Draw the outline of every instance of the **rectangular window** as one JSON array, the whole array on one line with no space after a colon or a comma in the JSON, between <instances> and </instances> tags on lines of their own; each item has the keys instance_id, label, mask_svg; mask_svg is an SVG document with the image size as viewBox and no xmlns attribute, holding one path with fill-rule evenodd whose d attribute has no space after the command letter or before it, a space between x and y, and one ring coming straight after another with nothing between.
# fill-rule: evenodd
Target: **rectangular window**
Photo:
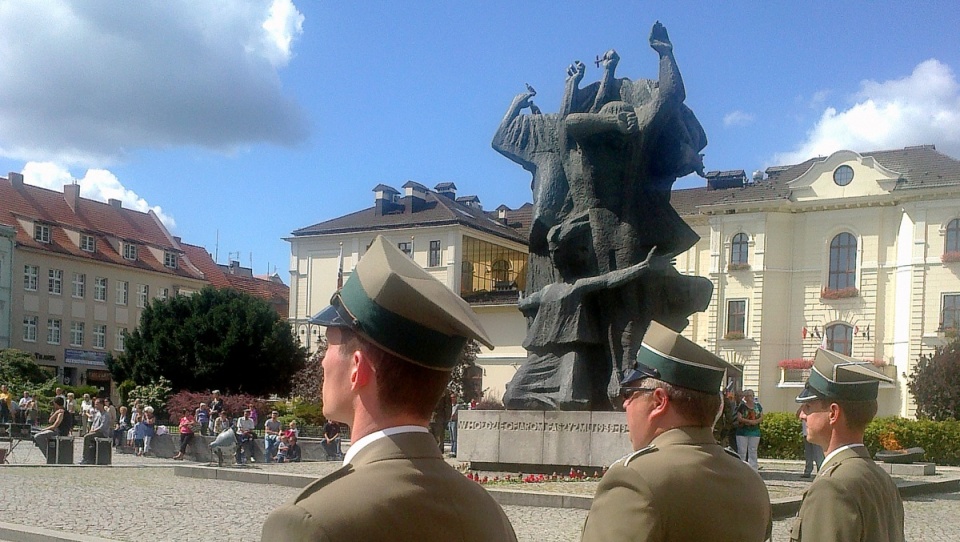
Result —
<instances>
[{"instance_id":1,"label":"rectangular window","mask_svg":"<svg viewBox=\"0 0 960 542\"><path fill-rule=\"evenodd\" d=\"M727 323L726 334L739 334L741 339L745 333L746 307L746 300L730 300L727 304Z\"/></svg>"},{"instance_id":2,"label":"rectangular window","mask_svg":"<svg viewBox=\"0 0 960 542\"><path fill-rule=\"evenodd\" d=\"M72 297L77 298L84 298L85 294L85 274L73 273L72 290Z\"/></svg>"},{"instance_id":3,"label":"rectangular window","mask_svg":"<svg viewBox=\"0 0 960 542\"><path fill-rule=\"evenodd\" d=\"M401 242L397 244L399 250L408 256L412 256L412 242Z\"/></svg>"},{"instance_id":4,"label":"rectangular window","mask_svg":"<svg viewBox=\"0 0 960 542\"><path fill-rule=\"evenodd\" d=\"M24 265L24 290L29 291L37 291L38 287L38 283L39 267L31 265Z\"/></svg>"},{"instance_id":5,"label":"rectangular window","mask_svg":"<svg viewBox=\"0 0 960 542\"><path fill-rule=\"evenodd\" d=\"M161 300L166 300L169 296L169 289L167 288L158 288L157 298Z\"/></svg>"},{"instance_id":6,"label":"rectangular window","mask_svg":"<svg viewBox=\"0 0 960 542\"><path fill-rule=\"evenodd\" d=\"M115 350L121 352L125 351L125 336L127 329L125 328L118 328L116 337Z\"/></svg>"},{"instance_id":7,"label":"rectangular window","mask_svg":"<svg viewBox=\"0 0 960 542\"><path fill-rule=\"evenodd\" d=\"M36 223L34 225L34 239L39 242L44 243L50 243L50 235L51 233L50 226L46 224Z\"/></svg>"},{"instance_id":8,"label":"rectangular window","mask_svg":"<svg viewBox=\"0 0 960 542\"><path fill-rule=\"evenodd\" d=\"M441 259L441 244L439 240L430 241L429 250L429 267L436 267L440 265Z\"/></svg>"},{"instance_id":9,"label":"rectangular window","mask_svg":"<svg viewBox=\"0 0 960 542\"><path fill-rule=\"evenodd\" d=\"M85 234L80 234L80 249L87 252L95 252L96 248L95 238L93 236Z\"/></svg>"},{"instance_id":10,"label":"rectangular window","mask_svg":"<svg viewBox=\"0 0 960 542\"><path fill-rule=\"evenodd\" d=\"M59 345L61 338L61 321L58 319L48 319L47 326L47 343L50 344Z\"/></svg>"},{"instance_id":11,"label":"rectangular window","mask_svg":"<svg viewBox=\"0 0 960 542\"><path fill-rule=\"evenodd\" d=\"M94 300L103 302L107 300L107 278L101 277L96 277L95 279Z\"/></svg>"},{"instance_id":12,"label":"rectangular window","mask_svg":"<svg viewBox=\"0 0 960 542\"><path fill-rule=\"evenodd\" d=\"M37 334L38 316L24 316L23 321L23 340L26 342L36 342L37 338Z\"/></svg>"},{"instance_id":13,"label":"rectangular window","mask_svg":"<svg viewBox=\"0 0 960 542\"><path fill-rule=\"evenodd\" d=\"M137 245L132 243L124 242L123 245L123 257L128 260L135 261L138 259Z\"/></svg>"},{"instance_id":14,"label":"rectangular window","mask_svg":"<svg viewBox=\"0 0 960 542\"><path fill-rule=\"evenodd\" d=\"M116 305L127 305L128 301L128 282L124 281L117 281L116 296Z\"/></svg>"},{"instance_id":15,"label":"rectangular window","mask_svg":"<svg viewBox=\"0 0 960 542\"><path fill-rule=\"evenodd\" d=\"M94 328L93 335L93 347L96 348L101 349L105 348L106 324L96 324Z\"/></svg>"},{"instance_id":16,"label":"rectangular window","mask_svg":"<svg viewBox=\"0 0 960 542\"><path fill-rule=\"evenodd\" d=\"M178 258L176 253L168 251L164 251L164 266L172 269L176 269L178 265Z\"/></svg>"},{"instance_id":17,"label":"rectangular window","mask_svg":"<svg viewBox=\"0 0 960 542\"><path fill-rule=\"evenodd\" d=\"M144 308L147 306L149 295L149 285L138 285L138 295L137 306L140 308Z\"/></svg>"},{"instance_id":18,"label":"rectangular window","mask_svg":"<svg viewBox=\"0 0 960 542\"><path fill-rule=\"evenodd\" d=\"M954 334L960 329L960 294L944 294L942 299L941 326L942 331L952 330Z\"/></svg>"},{"instance_id":19,"label":"rectangular window","mask_svg":"<svg viewBox=\"0 0 960 542\"><path fill-rule=\"evenodd\" d=\"M50 269L48 273L48 293L55 295L60 295L62 292L63 271L56 269Z\"/></svg>"},{"instance_id":20,"label":"rectangular window","mask_svg":"<svg viewBox=\"0 0 960 542\"><path fill-rule=\"evenodd\" d=\"M84 322L71 322L70 335L70 346L83 346L84 332Z\"/></svg>"}]
</instances>

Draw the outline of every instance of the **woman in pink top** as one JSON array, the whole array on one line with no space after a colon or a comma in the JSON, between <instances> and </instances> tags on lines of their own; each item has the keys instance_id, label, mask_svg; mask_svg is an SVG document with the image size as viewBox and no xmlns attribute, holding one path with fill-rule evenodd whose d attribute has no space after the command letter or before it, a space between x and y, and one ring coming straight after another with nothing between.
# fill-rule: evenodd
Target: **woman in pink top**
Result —
<instances>
[{"instance_id":1,"label":"woman in pink top","mask_svg":"<svg viewBox=\"0 0 960 542\"><path fill-rule=\"evenodd\" d=\"M180 441L180 446L178 454L173 457L174 460L183 460L187 446L191 443L194 436L194 428L195 420L190 411L185 409L179 423Z\"/></svg>"}]
</instances>

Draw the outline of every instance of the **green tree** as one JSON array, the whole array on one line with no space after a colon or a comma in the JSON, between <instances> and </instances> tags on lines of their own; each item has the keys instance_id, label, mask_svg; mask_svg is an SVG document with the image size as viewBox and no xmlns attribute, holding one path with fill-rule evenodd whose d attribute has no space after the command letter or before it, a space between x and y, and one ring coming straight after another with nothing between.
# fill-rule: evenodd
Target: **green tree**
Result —
<instances>
[{"instance_id":1,"label":"green tree","mask_svg":"<svg viewBox=\"0 0 960 542\"><path fill-rule=\"evenodd\" d=\"M207 287L192 296L177 296L163 300L156 299L143 311L138 329L127 335L125 353L108 357L107 364L115 381L133 380L137 385L146 385L165 377L175 391L185 389L199 390L215 388L252 394L287 393L290 388L290 378L305 364L305 353L292 334L289 324L264 301L234 290Z\"/></svg>"},{"instance_id":2,"label":"green tree","mask_svg":"<svg viewBox=\"0 0 960 542\"><path fill-rule=\"evenodd\" d=\"M320 336L318 349L307 361L303 367L292 376L290 384L290 395L296 398L300 398L303 402L308 403L322 405L322 396L323 372L321 363L327 349L327 344L324 338Z\"/></svg>"},{"instance_id":3,"label":"green tree","mask_svg":"<svg viewBox=\"0 0 960 542\"><path fill-rule=\"evenodd\" d=\"M51 391L56 383L54 376L35 363L33 356L26 352L15 349L0 350L0 382L8 385L11 391L17 394L23 391L28 391L35 395L42 394L48 387Z\"/></svg>"},{"instance_id":4,"label":"green tree","mask_svg":"<svg viewBox=\"0 0 960 542\"><path fill-rule=\"evenodd\" d=\"M452 372L448 390L457 396L458 403L468 403L475 399L479 400L482 396L482 390L476 381L477 373L480 369L476 364L476 358L480 351L479 343L471 339L466 344L455 367Z\"/></svg>"},{"instance_id":5,"label":"green tree","mask_svg":"<svg viewBox=\"0 0 960 542\"><path fill-rule=\"evenodd\" d=\"M917 405L917 417L940 421L952 419L960 419L960 341L955 340L943 348L938 348L933 354L920 356L910 376L907 386Z\"/></svg>"}]
</instances>

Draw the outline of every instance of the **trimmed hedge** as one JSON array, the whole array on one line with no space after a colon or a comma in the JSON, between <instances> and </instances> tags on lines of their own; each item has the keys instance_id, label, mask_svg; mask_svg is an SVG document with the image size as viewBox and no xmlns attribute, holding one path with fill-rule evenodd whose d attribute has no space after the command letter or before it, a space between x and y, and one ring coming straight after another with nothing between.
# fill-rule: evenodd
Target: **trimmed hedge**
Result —
<instances>
[{"instance_id":1,"label":"trimmed hedge","mask_svg":"<svg viewBox=\"0 0 960 542\"><path fill-rule=\"evenodd\" d=\"M865 430L864 442L872 456L884 449L881 439L891 442L891 437L903 448L920 447L925 450L925 461L945 466L960 466L960 420L950 420L939 422L927 420L914 420L897 417L884 417L873 420ZM803 459L803 438L801 434L801 423L793 413L781 412L767 412L761 424L761 439L758 453L760 457L774 459Z\"/></svg>"}]
</instances>

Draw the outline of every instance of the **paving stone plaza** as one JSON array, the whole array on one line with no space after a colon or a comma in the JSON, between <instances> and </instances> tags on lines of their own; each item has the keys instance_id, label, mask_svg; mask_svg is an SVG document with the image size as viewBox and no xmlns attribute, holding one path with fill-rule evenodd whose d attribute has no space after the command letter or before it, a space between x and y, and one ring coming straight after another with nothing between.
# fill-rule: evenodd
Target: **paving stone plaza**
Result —
<instances>
[{"instance_id":1,"label":"paving stone plaza","mask_svg":"<svg viewBox=\"0 0 960 542\"><path fill-rule=\"evenodd\" d=\"M299 493L299 488L244 482L176 476L174 467L207 465L115 453L112 466L46 466L40 453L30 442L21 442L10 458L10 464L0 467L0 509L5 511L0 522L0 541L39 540L204 541L228 539L232 541L259 541L262 524L270 510ZM960 540L960 492L923 493L905 501L907 540L936 542ZM577 541L587 513L586 509L533 506L504 505L520 541L543 542ZM772 500L800 495L809 482L798 478L803 466L801 462L760 461ZM530 495L564 493L591 496L596 482L561 482L552 484L519 484L487 487ZM319 477L338 468L338 462L310 462L280 465L254 465L247 472L296 474ZM906 481L941 482L960 478L960 469L940 468L934 477L908 477ZM774 542L788 541L791 517L774 522ZM75 447L76 461L80 461L78 446Z\"/></svg>"}]
</instances>

